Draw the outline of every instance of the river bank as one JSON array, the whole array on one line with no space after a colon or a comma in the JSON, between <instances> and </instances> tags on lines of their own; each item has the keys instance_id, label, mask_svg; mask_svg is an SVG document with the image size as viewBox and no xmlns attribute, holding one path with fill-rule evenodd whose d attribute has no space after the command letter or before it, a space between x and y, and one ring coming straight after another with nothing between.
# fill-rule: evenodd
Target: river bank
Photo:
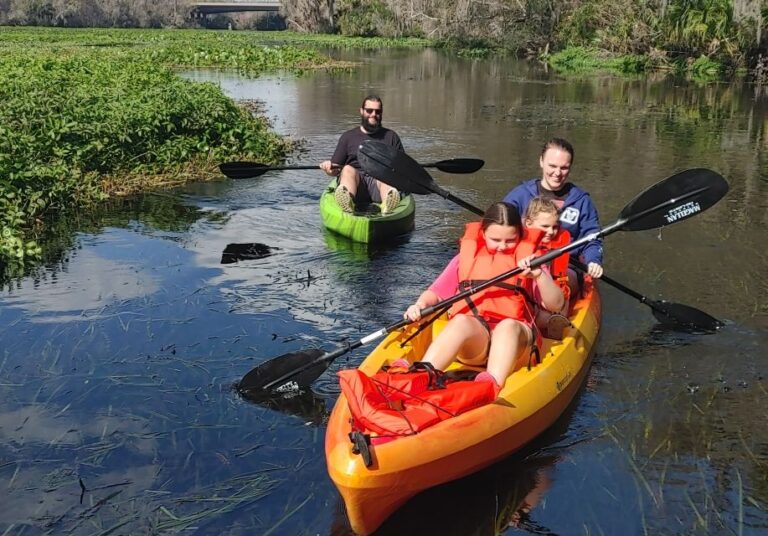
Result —
<instances>
[{"instance_id":1,"label":"river bank","mask_svg":"<svg viewBox=\"0 0 768 536\"><path fill-rule=\"evenodd\" d=\"M115 195L122 196L221 176L216 168L223 160L250 159L274 165L291 151L292 141L274 133L265 117L250 103L236 103L214 85L193 83L177 75L179 69L198 68L231 69L247 77L278 70L300 73L315 69L351 69L352 64L335 60L315 50L318 44L327 44L329 40L313 39L314 46L308 46L306 37L296 34L280 34L281 43L273 42L274 34L168 30L4 28L0 35L0 97L5 104L0 112L0 217L0 255L5 273L22 271L25 265L42 257L47 225L64 208L91 206ZM394 40L336 40L343 46L389 46ZM402 41L398 45L421 46L419 40Z\"/></svg>"}]
</instances>

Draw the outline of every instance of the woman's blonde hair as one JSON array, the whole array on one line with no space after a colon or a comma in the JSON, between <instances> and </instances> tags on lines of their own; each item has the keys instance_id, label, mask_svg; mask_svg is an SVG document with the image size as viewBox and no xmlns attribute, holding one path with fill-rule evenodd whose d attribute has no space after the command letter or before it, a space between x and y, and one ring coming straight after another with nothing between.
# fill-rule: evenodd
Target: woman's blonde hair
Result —
<instances>
[{"instance_id":1,"label":"woman's blonde hair","mask_svg":"<svg viewBox=\"0 0 768 536\"><path fill-rule=\"evenodd\" d=\"M552 214L559 218L559 210L553 199L537 196L530 201L525 212L524 219L533 221L540 213Z\"/></svg>"}]
</instances>

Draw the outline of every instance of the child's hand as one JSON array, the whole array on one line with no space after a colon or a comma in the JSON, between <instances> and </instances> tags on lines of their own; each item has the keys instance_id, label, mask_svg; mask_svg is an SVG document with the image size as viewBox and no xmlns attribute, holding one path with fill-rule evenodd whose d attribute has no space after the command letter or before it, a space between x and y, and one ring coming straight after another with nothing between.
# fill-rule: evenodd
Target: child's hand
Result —
<instances>
[{"instance_id":1,"label":"child's hand","mask_svg":"<svg viewBox=\"0 0 768 536\"><path fill-rule=\"evenodd\" d=\"M596 278L600 278L603 274L603 269L601 265L595 262L590 262L587 267L587 272L591 277Z\"/></svg>"},{"instance_id":2,"label":"child's hand","mask_svg":"<svg viewBox=\"0 0 768 536\"><path fill-rule=\"evenodd\" d=\"M413 305L409 306L404 314L404 318L406 318L414 322L421 319L421 308L418 304L414 303Z\"/></svg>"},{"instance_id":3,"label":"child's hand","mask_svg":"<svg viewBox=\"0 0 768 536\"><path fill-rule=\"evenodd\" d=\"M519 261L518 266L520 268L524 271L520 274L522 277L526 277L535 279L539 277L542 272L541 268L530 268L531 262L538 256L534 255L529 256L524 258Z\"/></svg>"}]
</instances>

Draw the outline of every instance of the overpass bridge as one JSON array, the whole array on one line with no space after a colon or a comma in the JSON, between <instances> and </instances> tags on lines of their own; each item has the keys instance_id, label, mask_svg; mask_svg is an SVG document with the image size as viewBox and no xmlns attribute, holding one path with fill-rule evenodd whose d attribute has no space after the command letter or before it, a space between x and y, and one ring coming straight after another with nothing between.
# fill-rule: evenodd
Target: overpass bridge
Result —
<instances>
[{"instance_id":1,"label":"overpass bridge","mask_svg":"<svg viewBox=\"0 0 768 536\"><path fill-rule=\"evenodd\" d=\"M281 6L280 2L276 0L264 0L260 1L198 2L192 4L191 18L204 18L208 15L214 14L244 12L254 11L259 12L278 12Z\"/></svg>"}]
</instances>

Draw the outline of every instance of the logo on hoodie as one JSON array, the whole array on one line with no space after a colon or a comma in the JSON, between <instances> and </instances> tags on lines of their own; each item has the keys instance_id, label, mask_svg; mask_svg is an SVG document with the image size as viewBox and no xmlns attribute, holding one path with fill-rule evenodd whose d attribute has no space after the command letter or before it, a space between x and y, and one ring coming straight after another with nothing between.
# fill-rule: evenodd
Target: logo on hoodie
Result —
<instances>
[{"instance_id":1,"label":"logo on hoodie","mask_svg":"<svg viewBox=\"0 0 768 536\"><path fill-rule=\"evenodd\" d=\"M576 224L579 218L580 212L577 208L573 207L568 207L561 213L560 221L571 225Z\"/></svg>"}]
</instances>

